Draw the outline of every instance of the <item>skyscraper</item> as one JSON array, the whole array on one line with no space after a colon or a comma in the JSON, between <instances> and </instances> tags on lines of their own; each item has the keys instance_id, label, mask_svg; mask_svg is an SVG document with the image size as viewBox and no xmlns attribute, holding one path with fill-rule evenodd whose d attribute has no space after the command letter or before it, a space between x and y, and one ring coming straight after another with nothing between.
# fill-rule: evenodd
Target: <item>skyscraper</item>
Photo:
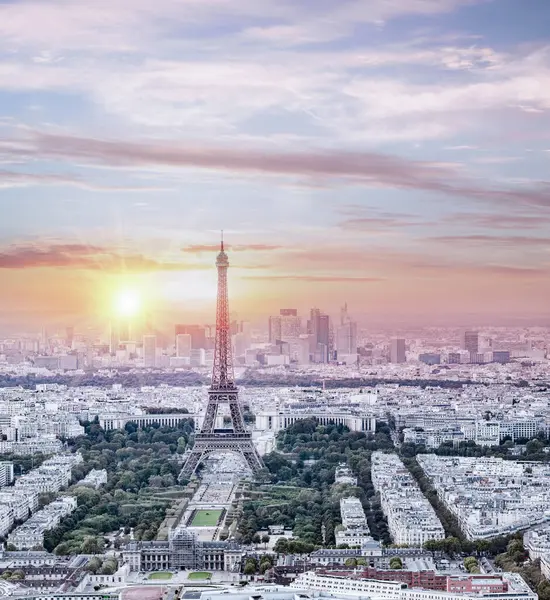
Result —
<instances>
[{"instance_id":1,"label":"skyscraper","mask_svg":"<svg viewBox=\"0 0 550 600\"><path fill-rule=\"evenodd\" d=\"M269 317L269 339L270 343L277 343L277 341L288 341L298 339L301 334L301 319L297 314L297 309L280 309L280 315Z\"/></svg>"},{"instance_id":2,"label":"skyscraper","mask_svg":"<svg viewBox=\"0 0 550 600\"><path fill-rule=\"evenodd\" d=\"M320 309L316 308L312 308L310 311L310 318L308 324L307 332L315 336L315 340L317 340L317 332L319 325L319 320L321 313Z\"/></svg>"},{"instance_id":3,"label":"skyscraper","mask_svg":"<svg viewBox=\"0 0 550 600\"><path fill-rule=\"evenodd\" d=\"M479 332L471 330L466 330L464 334L464 349L468 351L470 355L471 359L476 356L479 352Z\"/></svg>"},{"instance_id":4,"label":"skyscraper","mask_svg":"<svg viewBox=\"0 0 550 600\"><path fill-rule=\"evenodd\" d=\"M357 354L357 323L353 321L349 320L342 324L337 328L336 335L336 349L339 357L342 355L348 355Z\"/></svg>"},{"instance_id":5,"label":"skyscraper","mask_svg":"<svg viewBox=\"0 0 550 600\"><path fill-rule=\"evenodd\" d=\"M127 342L134 341L132 337L132 330L131 323L129 318L119 318L117 322L119 342Z\"/></svg>"},{"instance_id":6,"label":"skyscraper","mask_svg":"<svg viewBox=\"0 0 550 600\"><path fill-rule=\"evenodd\" d=\"M175 336L182 334L187 334L191 335L192 341L192 348L194 349L207 348L205 327L198 325L194 324L190 325L180 324L175 324Z\"/></svg>"},{"instance_id":7,"label":"skyscraper","mask_svg":"<svg viewBox=\"0 0 550 600\"><path fill-rule=\"evenodd\" d=\"M66 329L66 345L70 348L72 348L73 343L74 339L74 327L69 325Z\"/></svg>"},{"instance_id":8,"label":"skyscraper","mask_svg":"<svg viewBox=\"0 0 550 600\"><path fill-rule=\"evenodd\" d=\"M406 352L405 339L399 338L391 339L390 358L391 363L397 364L406 363Z\"/></svg>"},{"instance_id":9,"label":"skyscraper","mask_svg":"<svg viewBox=\"0 0 550 600\"><path fill-rule=\"evenodd\" d=\"M329 355L331 348L330 337L330 319L328 315L321 314L318 318L317 325L317 342L318 352L320 352L322 357L321 362L329 362Z\"/></svg>"},{"instance_id":10,"label":"skyscraper","mask_svg":"<svg viewBox=\"0 0 550 600\"><path fill-rule=\"evenodd\" d=\"M178 334L176 337L176 356L180 358L191 358L192 340L192 336L189 334L183 333L185 334Z\"/></svg>"},{"instance_id":11,"label":"skyscraper","mask_svg":"<svg viewBox=\"0 0 550 600\"><path fill-rule=\"evenodd\" d=\"M109 348L110 354L116 354L119 347L119 337L117 323L111 320L110 327Z\"/></svg>"},{"instance_id":12,"label":"skyscraper","mask_svg":"<svg viewBox=\"0 0 550 600\"><path fill-rule=\"evenodd\" d=\"M275 344L281 340L281 316L270 316L268 323L268 335L269 335L268 339L271 344Z\"/></svg>"},{"instance_id":13,"label":"skyscraper","mask_svg":"<svg viewBox=\"0 0 550 600\"><path fill-rule=\"evenodd\" d=\"M151 368L156 366L156 335L144 335L143 338L143 355L144 367Z\"/></svg>"},{"instance_id":14,"label":"skyscraper","mask_svg":"<svg viewBox=\"0 0 550 600\"><path fill-rule=\"evenodd\" d=\"M341 309L340 314L340 325L343 325L347 323L350 319L348 312L348 311L347 301Z\"/></svg>"}]
</instances>

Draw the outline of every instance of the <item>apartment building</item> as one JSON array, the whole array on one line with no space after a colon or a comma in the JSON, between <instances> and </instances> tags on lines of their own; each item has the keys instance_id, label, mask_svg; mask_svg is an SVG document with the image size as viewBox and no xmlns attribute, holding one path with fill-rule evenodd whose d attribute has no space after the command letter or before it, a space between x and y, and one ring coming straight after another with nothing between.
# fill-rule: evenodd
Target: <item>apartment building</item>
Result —
<instances>
[{"instance_id":1,"label":"apartment building","mask_svg":"<svg viewBox=\"0 0 550 600\"><path fill-rule=\"evenodd\" d=\"M420 547L428 540L437 540L446 538L444 529L430 504L423 494L410 474L397 455L374 452L371 459L372 463L372 479L375 490L380 494L381 507L388 521L388 527L394 543Z\"/></svg>"},{"instance_id":2,"label":"apartment building","mask_svg":"<svg viewBox=\"0 0 550 600\"><path fill-rule=\"evenodd\" d=\"M23 524L16 528L8 537L8 544L12 545L18 550L41 548L43 545L45 532L56 527L62 518L75 510L77 506L77 501L76 497L70 496L64 496L55 500L36 513Z\"/></svg>"},{"instance_id":3,"label":"apartment building","mask_svg":"<svg viewBox=\"0 0 550 600\"><path fill-rule=\"evenodd\" d=\"M417 456L417 461L431 481L440 499L451 512L456 516L460 526L466 537L471 540L485 539L502 535L507 535L545 522L550 520L550 467L547 463L506 461L500 458L448 457L427 454Z\"/></svg>"}]
</instances>

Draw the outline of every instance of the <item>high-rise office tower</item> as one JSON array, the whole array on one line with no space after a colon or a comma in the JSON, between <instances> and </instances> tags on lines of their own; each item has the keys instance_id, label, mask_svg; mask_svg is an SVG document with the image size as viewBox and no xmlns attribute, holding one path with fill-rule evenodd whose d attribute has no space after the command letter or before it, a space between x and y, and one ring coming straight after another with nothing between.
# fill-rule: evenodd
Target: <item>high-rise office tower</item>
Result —
<instances>
[{"instance_id":1,"label":"high-rise office tower","mask_svg":"<svg viewBox=\"0 0 550 600\"><path fill-rule=\"evenodd\" d=\"M74 327L70 326L69 325L66 329L66 345L70 348L72 348L73 343L74 339Z\"/></svg>"},{"instance_id":2,"label":"high-rise office tower","mask_svg":"<svg viewBox=\"0 0 550 600\"><path fill-rule=\"evenodd\" d=\"M311 354L315 362L328 362L333 350L333 333L329 316L323 313L317 308L310 309L310 318L307 325L307 331L310 335L311 345Z\"/></svg>"},{"instance_id":3,"label":"high-rise office tower","mask_svg":"<svg viewBox=\"0 0 550 600\"><path fill-rule=\"evenodd\" d=\"M321 310L313 307L310 311L310 318L308 322L307 332L315 336L315 339L317 339L317 333L319 326L319 319L321 315Z\"/></svg>"},{"instance_id":4,"label":"high-rise office tower","mask_svg":"<svg viewBox=\"0 0 550 600\"><path fill-rule=\"evenodd\" d=\"M118 335L119 343L129 342L132 341L132 329L130 319L126 318L118 318L116 325L118 329Z\"/></svg>"},{"instance_id":5,"label":"high-rise office tower","mask_svg":"<svg viewBox=\"0 0 550 600\"><path fill-rule=\"evenodd\" d=\"M232 336L233 352L235 357L244 357L248 347L245 334L242 331Z\"/></svg>"},{"instance_id":6,"label":"high-rise office tower","mask_svg":"<svg viewBox=\"0 0 550 600\"><path fill-rule=\"evenodd\" d=\"M297 314L297 309L280 309L280 315L269 317L269 339L270 343L275 343L278 341L286 341L298 339L301 334L301 319Z\"/></svg>"},{"instance_id":7,"label":"high-rise office tower","mask_svg":"<svg viewBox=\"0 0 550 600\"><path fill-rule=\"evenodd\" d=\"M179 358L191 358L192 342L192 336L189 334L178 334L176 337L176 356Z\"/></svg>"},{"instance_id":8,"label":"high-rise office tower","mask_svg":"<svg viewBox=\"0 0 550 600\"><path fill-rule=\"evenodd\" d=\"M120 348L121 344L127 344L136 340L133 339L134 332L132 328L132 324L130 318L112 318L110 325L110 351L113 355Z\"/></svg>"},{"instance_id":9,"label":"high-rise office tower","mask_svg":"<svg viewBox=\"0 0 550 600\"><path fill-rule=\"evenodd\" d=\"M112 320L110 324L109 350L111 354L115 354L119 348L119 344L118 329L116 322Z\"/></svg>"},{"instance_id":10,"label":"high-rise office tower","mask_svg":"<svg viewBox=\"0 0 550 600\"><path fill-rule=\"evenodd\" d=\"M276 344L281 338L281 316L270 316L268 323L268 335L269 335L268 339L271 344Z\"/></svg>"},{"instance_id":11,"label":"high-rise office tower","mask_svg":"<svg viewBox=\"0 0 550 600\"><path fill-rule=\"evenodd\" d=\"M405 339L399 338L391 339L390 358L391 363L397 364L406 363L406 352Z\"/></svg>"},{"instance_id":12,"label":"high-rise office tower","mask_svg":"<svg viewBox=\"0 0 550 600\"><path fill-rule=\"evenodd\" d=\"M471 357L477 355L479 351L479 332L471 330L466 330L464 334L464 349L468 351Z\"/></svg>"},{"instance_id":13,"label":"high-rise office tower","mask_svg":"<svg viewBox=\"0 0 550 600\"><path fill-rule=\"evenodd\" d=\"M146 335L153 335L155 332L153 317L151 313L152 312L147 311L144 315L143 320L143 334Z\"/></svg>"},{"instance_id":14,"label":"high-rise office tower","mask_svg":"<svg viewBox=\"0 0 550 600\"><path fill-rule=\"evenodd\" d=\"M317 323L317 341L318 351L321 351L320 345L323 346L321 362L328 362L331 349L331 340L330 319L328 315L320 314Z\"/></svg>"},{"instance_id":15,"label":"high-rise office tower","mask_svg":"<svg viewBox=\"0 0 550 600\"><path fill-rule=\"evenodd\" d=\"M143 356L144 366L147 368L156 367L156 345L157 340L155 335L144 335L143 338Z\"/></svg>"},{"instance_id":16,"label":"high-rise office tower","mask_svg":"<svg viewBox=\"0 0 550 600\"><path fill-rule=\"evenodd\" d=\"M340 325L343 325L347 323L350 319L348 312L348 311L347 301L341 309L340 314Z\"/></svg>"},{"instance_id":17,"label":"high-rise office tower","mask_svg":"<svg viewBox=\"0 0 550 600\"><path fill-rule=\"evenodd\" d=\"M244 342L247 350L250 347L252 339L252 327L250 321L241 321L240 327L240 331L243 335Z\"/></svg>"},{"instance_id":18,"label":"high-rise office tower","mask_svg":"<svg viewBox=\"0 0 550 600\"><path fill-rule=\"evenodd\" d=\"M337 328L336 335L336 348L338 356L345 355L350 355L357 354L357 323L353 321L349 320L342 324Z\"/></svg>"},{"instance_id":19,"label":"high-rise office tower","mask_svg":"<svg viewBox=\"0 0 550 600\"><path fill-rule=\"evenodd\" d=\"M289 339L296 339L300 336L301 332L301 318L297 315L295 310L295 314L289 314L283 315L282 313L280 317L281 321L281 339L285 341Z\"/></svg>"},{"instance_id":20,"label":"high-rise office tower","mask_svg":"<svg viewBox=\"0 0 550 600\"><path fill-rule=\"evenodd\" d=\"M187 334L191 335L192 341L192 348L195 349L205 348L207 347L205 327L199 325L195 325L175 324L175 336L182 334Z\"/></svg>"}]
</instances>

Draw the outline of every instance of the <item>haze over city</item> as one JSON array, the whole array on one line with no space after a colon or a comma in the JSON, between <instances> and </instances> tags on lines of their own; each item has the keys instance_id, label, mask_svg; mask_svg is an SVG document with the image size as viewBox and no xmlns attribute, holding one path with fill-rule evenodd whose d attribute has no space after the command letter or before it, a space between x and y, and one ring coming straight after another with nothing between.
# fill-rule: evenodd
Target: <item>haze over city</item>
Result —
<instances>
[{"instance_id":1,"label":"haze over city","mask_svg":"<svg viewBox=\"0 0 550 600\"><path fill-rule=\"evenodd\" d=\"M230 288L233 309L243 318L259 320L287 305L304 312L317 304L333 315L346 300L355 316L366 323L449 324L546 323L549 288L548 236L550 220L548 191L550 82L549 5L545 0L449 0L282 2L237 0L233 2L158 0L74 1L0 1L0 214L0 328L9 332L67 325L86 326L107 323L117 297L133 289L163 324L173 324L182 313L206 322L213 315L216 285L213 257L223 228L231 257Z\"/></svg>"},{"instance_id":2,"label":"haze over city","mask_svg":"<svg viewBox=\"0 0 550 600\"><path fill-rule=\"evenodd\" d=\"M550 65L550 0L0 0L0 599L21 600L550 600Z\"/></svg>"}]
</instances>

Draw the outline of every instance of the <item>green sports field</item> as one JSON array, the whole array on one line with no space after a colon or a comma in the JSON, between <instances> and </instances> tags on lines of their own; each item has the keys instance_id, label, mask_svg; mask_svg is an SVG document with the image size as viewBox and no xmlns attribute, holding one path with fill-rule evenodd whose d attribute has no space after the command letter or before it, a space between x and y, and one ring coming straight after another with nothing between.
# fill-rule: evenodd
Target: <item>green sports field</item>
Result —
<instances>
[{"instance_id":1,"label":"green sports field","mask_svg":"<svg viewBox=\"0 0 550 600\"><path fill-rule=\"evenodd\" d=\"M191 522L191 526L196 527L214 527L217 525L222 513L222 510L197 510Z\"/></svg>"},{"instance_id":2,"label":"green sports field","mask_svg":"<svg viewBox=\"0 0 550 600\"><path fill-rule=\"evenodd\" d=\"M154 572L149 575L148 579L151 580L168 580L172 578L172 573L168 572Z\"/></svg>"},{"instance_id":3,"label":"green sports field","mask_svg":"<svg viewBox=\"0 0 550 600\"><path fill-rule=\"evenodd\" d=\"M212 575L210 572L191 572L193 573L189 573L188 578L190 580L210 580Z\"/></svg>"}]
</instances>

